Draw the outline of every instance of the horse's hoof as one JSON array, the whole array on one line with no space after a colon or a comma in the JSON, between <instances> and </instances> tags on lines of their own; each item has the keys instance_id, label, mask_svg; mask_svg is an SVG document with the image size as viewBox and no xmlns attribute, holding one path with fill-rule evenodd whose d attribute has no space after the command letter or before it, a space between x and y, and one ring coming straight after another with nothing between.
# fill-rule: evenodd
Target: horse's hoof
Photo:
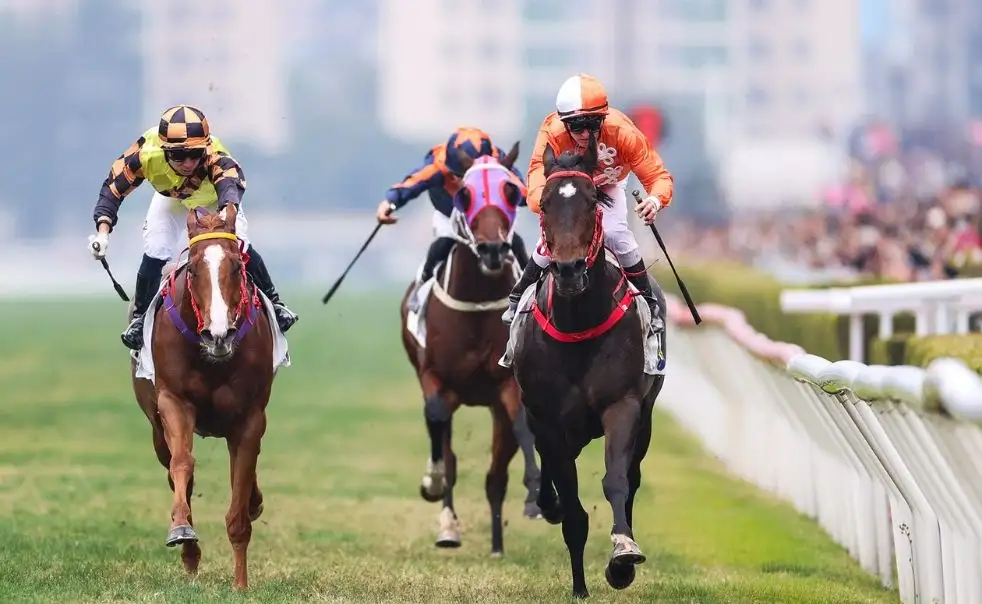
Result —
<instances>
[{"instance_id":1,"label":"horse's hoof","mask_svg":"<svg viewBox=\"0 0 982 604\"><path fill-rule=\"evenodd\" d=\"M525 518L530 519L540 519L543 517L540 509L538 505L534 502L527 502L525 505L524 514Z\"/></svg>"},{"instance_id":2,"label":"horse's hoof","mask_svg":"<svg viewBox=\"0 0 982 604\"><path fill-rule=\"evenodd\" d=\"M254 510L250 511L250 516L249 514L250 521L254 522L260 518L264 510L264 506L262 503Z\"/></svg>"},{"instance_id":3,"label":"horse's hoof","mask_svg":"<svg viewBox=\"0 0 982 604\"><path fill-rule=\"evenodd\" d=\"M605 570L605 577L607 582L613 589L620 590L627 588L634 582L636 573L634 564L628 564L616 563L612 561L607 566Z\"/></svg>"},{"instance_id":4,"label":"horse's hoof","mask_svg":"<svg viewBox=\"0 0 982 604\"><path fill-rule=\"evenodd\" d=\"M454 532L442 532L437 538L435 545L440 548L459 548L461 545L461 541L459 535Z\"/></svg>"},{"instance_id":5,"label":"horse's hoof","mask_svg":"<svg viewBox=\"0 0 982 604\"><path fill-rule=\"evenodd\" d=\"M420 485L419 492L421 497L426 501L432 503L437 502L442 500L444 496L443 492L436 494L431 493L425 485Z\"/></svg>"},{"instance_id":6,"label":"horse's hoof","mask_svg":"<svg viewBox=\"0 0 982 604\"><path fill-rule=\"evenodd\" d=\"M582 590L578 590L574 589L572 593L572 599L585 599L589 598L589 593L585 586Z\"/></svg>"},{"instance_id":7,"label":"horse's hoof","mask_svg":"<svg viewBox=\"0 0 982 604\"><path fill-rule=\"evenodd\" d=\"M490 555L490 557L494 559L498 559L503 557L503 551L492 551Z\"/></svg>"},{"instance_id":8,"label":"horse's hoof","mask_svg":"<svg viewBox=\"0 0 982 604\"><path fill-rule=\"evenodd\" d=\"M179 525L171 529L165 544L168 547L173 547L179 544L198 541L198 537L193 528L189 525Z\"/></svg>"},{"instance_id":9,"label":"horse's hoof","mask_svg":"<svg viewBox=\"0 0 982 604\"><path fill-rule=\"evenodd\" d=\"M610 560L610 564L631 565L643 564L646 560L646 556L641 551L636 542L632 539L624 535L612 535L612 539L615 544Z\"/></svg>"}]
</instances>

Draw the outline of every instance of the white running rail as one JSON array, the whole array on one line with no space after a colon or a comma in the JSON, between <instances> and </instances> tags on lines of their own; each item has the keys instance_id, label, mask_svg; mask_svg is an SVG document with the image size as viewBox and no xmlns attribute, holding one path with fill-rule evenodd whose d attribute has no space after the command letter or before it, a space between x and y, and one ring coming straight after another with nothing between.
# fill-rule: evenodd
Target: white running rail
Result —
<instances>
[{"instance_id":1,"label":"white running rail","mask_svg":"<svg viewBox=\"0 0 982 604\"><path fill-rule=\"evenodd\" d=\"M813 518L869 572L878 576L885 587L897 587L902 603L982 604L982 403L982 379L958 359L937 359L928 368L869 366L853 361L830 362L789 344L774 342L751 328L738 310L717 305L699 306L704 323L696 328L685 305L670 297L665 393L658 401L734 473L790 502L798 511Z\"/></svg>"},{"instance_id":2,"label":"white running rail","mask_svg":"<svg viewBox=\"0 0 982 604\"><path fill-rule=\"evenodd\" d=\"M813 289L784 289L780 295L781 310L786 313L828 313L849 316L849 358L858 362L864 359L863 315L872 314L880 317L878 338L887 339L893 335L892 320L895 315L905 313L914 314L916 335L968 333L970 314L982 310L982 278L880 285Z\"/></svg>"}]
</instances>

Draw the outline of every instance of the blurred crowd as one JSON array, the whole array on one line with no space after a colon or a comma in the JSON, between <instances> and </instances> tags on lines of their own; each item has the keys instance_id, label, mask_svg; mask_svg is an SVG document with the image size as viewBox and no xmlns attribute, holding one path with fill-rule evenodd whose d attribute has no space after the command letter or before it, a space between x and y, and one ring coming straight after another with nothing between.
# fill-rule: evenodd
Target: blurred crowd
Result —
<instances>
[{"instance_id":1,"label":"blurred crowd","mask_svg":"<svg viewBox=\"0 0 982 604\"><path fill-rule=\"evenodd\" d=\"M809 210L790 209L764 214L740 214L723 224L708 226L685 220L673 220L665 234L673 253L690 258L738 260L786 277L815 280L852 280L871 277L900 281L933 280L982 275L982 190L972 176L978 174L978 152L914 146L877 153L853 152L845 181L817 194L817 205Z\"/></svg>"}]
</instances>

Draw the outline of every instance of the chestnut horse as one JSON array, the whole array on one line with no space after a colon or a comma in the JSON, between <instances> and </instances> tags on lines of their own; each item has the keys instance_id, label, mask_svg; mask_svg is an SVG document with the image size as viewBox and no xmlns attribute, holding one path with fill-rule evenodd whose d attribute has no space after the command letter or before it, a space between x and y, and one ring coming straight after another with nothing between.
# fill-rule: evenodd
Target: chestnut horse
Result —
<instances>
[{"instance_id":1,"label":"chestnut horse","mask_svg":"<svg viewBox=\"0 0 982 604\"><path fill-rule=\"evenodd\" d=\"M453 222L457 240L445 264L438 267L430 284L431 291L420 290L422 322L425 327L424 346L410 328L407 301L412 288L408 288L401 305L403 345L419 379L424 399L424 415L432 448L419 492L426 501L443 501L437 547L459 547L461 530L454 507L453 492L457 477L457 459L451 444L452 415L461 405L489 407L493 421L491 463L486 475L485 490L491 514L491 552L494 557L503 554L502 508L508 481L508 464L520 447L525 460L524 481L527 492L524 514L530 518L540 517L536 501L539 476L532 437L526 423L514 374L496 364L508 341L508 330L500 320L500 313L507 305L507 296L516 281L515 260L510 248L517 208L525 193L524 184L509 171L518 155L518 142L501 161L486 155L474 160L461 152L461 161L467 170L454 202Z\"/></svg>"},{"instance_id":2,"label":"chestnut horse","mask_svg":"<svg viewBox=\"0 0 982 604\"><path fill-rule=\"evenodd\" d=\"M266 410L274 377L272 324L256 287L247 277L245 265L249 258L235 235L236 206L231 204L219 215L200 208L190 211L186 220L189 239L187 264L171 270L159 295L162 305L151 305L153 323L148 321L146 343L140 355L152 355L154 382L137 376L137 368L145 359L133 361L133 386L137 401L151 423L154 448L159 461L168 471L168 481L174 496L167 547L182 545L182 560L187 573L196 574L201 555L191 511L195 459L192 454L193 436L226 438L230 458L231 500L226 519L227 534L235 557L234 587L240 589L248 588L247 551L252 532L252 524L263 512L263 497L257 482L256 467L266 423Z\"/></svg>"},{"instance_id":3,"label":"chestnut horse","mask_svg":"<svg viewBox=\"0 0 982 604\"><path fill-rule=\"evenodd\" d=\"M651 318L645 302L634 298L639 292L630 285L622 268L603 248L602 205L611 201L598 193L591 177L597 166L597 146L592 137L583 156L565 153L557 160L550 146L543 155L546 181L542 196L540 220L550 264L542 285L536 287L531 320L527 314L515 322L513 364L541 463L541 487L537 503L548 523L562 523L562 533L570 557L573 597L588 597L583 560L589 518L579 499L576 460L583 448L593 440L604 437L606 473L601 484L613 514L612 540L615 544L604 575L614 589L624 589L634 581L636 565L646 560L633 537L633 504L641 479L641 463L649 447L653 407L665 377L647 368L645 347ZM653 290L662 310L665 298L656 283Z\"/></svg>"}]
</instances>

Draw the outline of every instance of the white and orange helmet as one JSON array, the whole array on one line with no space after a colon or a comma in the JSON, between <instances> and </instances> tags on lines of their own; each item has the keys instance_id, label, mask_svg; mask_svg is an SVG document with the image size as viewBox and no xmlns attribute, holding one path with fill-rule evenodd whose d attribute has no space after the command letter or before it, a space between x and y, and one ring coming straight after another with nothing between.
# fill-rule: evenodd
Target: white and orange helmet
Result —
<instances>
[{"instance_id":1,"label":"white and orange helmet","mask_svg":"<svg viewBox=\"0 0 982 604\"><path fill-rule=\"evenodd\" d=\"M579 73L567 79L559 89L556 99L556 109L559 116L564 122L572 119L596 116L602 118L608 114L608 99L606 91L597 79L587 74Z\"/></svg>"}]
</instances>

